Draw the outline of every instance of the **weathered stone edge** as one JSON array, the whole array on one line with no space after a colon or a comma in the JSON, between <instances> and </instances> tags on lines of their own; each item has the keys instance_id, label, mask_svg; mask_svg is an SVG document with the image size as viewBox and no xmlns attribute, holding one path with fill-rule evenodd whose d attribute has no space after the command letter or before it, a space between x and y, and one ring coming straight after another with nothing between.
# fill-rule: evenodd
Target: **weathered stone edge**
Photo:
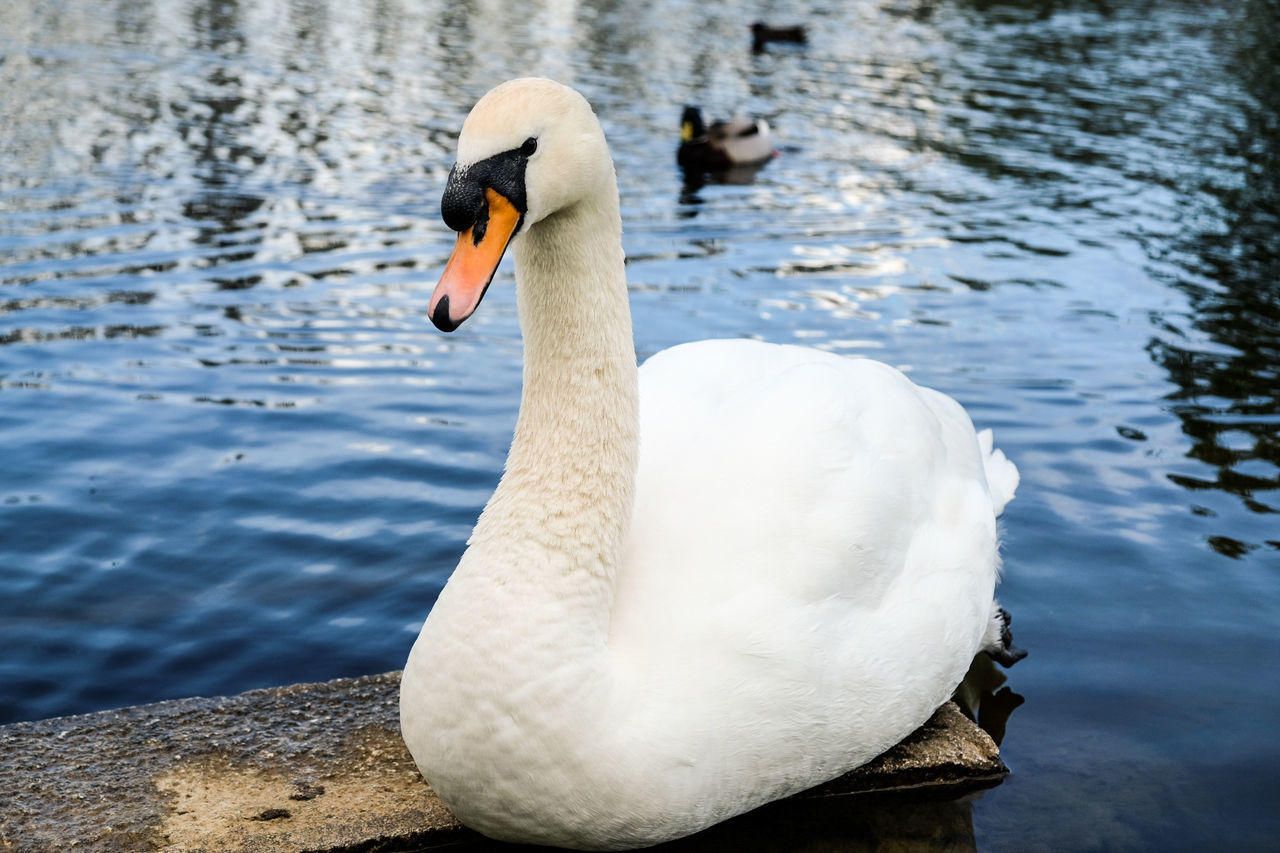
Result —
<instances>
[{"instance_id":1,"label":"weathered stone edge","mask_svg":"<svg viewBox=\"0 0 1280 853\"><path fill-rule=\"evenodd\" d=\"M398 672L257 690L230 697L193 698L0 727L0 850L198 851L377 851L419 848L466 834L418 775L398 735ZM809 799L920 789L958 793L995 784L1008 772L992 739L948 702L922 728L876 760L796 798Z\"/></svg>"}]
</instances>

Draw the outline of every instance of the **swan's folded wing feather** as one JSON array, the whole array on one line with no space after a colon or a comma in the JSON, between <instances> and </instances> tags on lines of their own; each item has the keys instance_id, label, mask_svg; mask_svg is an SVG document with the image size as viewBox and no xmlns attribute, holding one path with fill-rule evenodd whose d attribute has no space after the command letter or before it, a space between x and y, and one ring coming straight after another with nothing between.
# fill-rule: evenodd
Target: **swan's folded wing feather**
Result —
<instances>
[{"instance_id":1,"label":"swan's folded wing feather","mask_svg":"<svg viewBox=\"0 0 1280 853\"><path fill-rule=\"evenodd\" d=\"M988 548L994 560L994 517L985 490L983 459L970 419L953 399L913 384L895 369L874 361L849 359L801 347L781 347L745 340L700 342L670 349L649 360L641 370L640 466L627 561L619 575L619 604L638 596L653 599L635 612L671 608L664 587L704 608L745 583L806 602L843 598L849 612L875 609L900 585L940 561L919 540L940 537L957 559L979 559Z\"/></svg>"}]
</instances>

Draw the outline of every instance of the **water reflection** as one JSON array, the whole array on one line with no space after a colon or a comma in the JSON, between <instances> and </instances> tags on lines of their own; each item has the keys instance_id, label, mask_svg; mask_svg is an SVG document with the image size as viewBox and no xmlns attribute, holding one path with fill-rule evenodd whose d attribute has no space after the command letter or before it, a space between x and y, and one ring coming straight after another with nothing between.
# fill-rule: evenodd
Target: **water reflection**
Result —
<instances>
[{"instance_id":1,"label":"water reflection","mask_svg":"<svg viewBox=\"0 0 1280 853\"><path fill-rule=\"evenodd\" d=\"M264 236L251 226L251 218L267 201L260 193L246 191L262 184L255 174L267 161L267 153L249 141L250 135L270 125L261 116L264 98L243 76L241 58L248 40L242 28L249 23L236 2L194 3L191 9L191 26L196 47L217 59L208 63L202 78L173 109L179 118L178 133L192 152L192 175L196 183L195 193L181 205L183 214L199 226L194 243L215 248L219 267L255 258L253 246ZM261 274L248 273L238 275L229 269L230 274L214 273L209 277L221 290L241 290L260 283ZM243 320L239 310L223 312L228 320ZM200 396L198 401L210 401L210 397ZM288 127L279 129L292 136Z\"/></svg>"},{"instance_id":2,"label":"water reflection","mask_svg":"<svg viewBox=\"0 0 1280 853\"><path fill-rule=\"evenodd\" d=\"M697 215L698 206L702 204L701 190L708 186L746 186L752 184L760 172L767 166L769 161L761 163L742 165L719 171L707 171L694 167L681 167L682 185L677 201L681 207L679 214L682 218L691 218Z\"/></svg>"},{"instance_id":3,"label":"water reflection","mask_svg":"<svg viewBox=\"0 0 1280 853\"><path fill-rule=\"evenodd\" d=\"M988 203L999 202L1002 217L1015 216L1030 225L1055 210L1057 229L1028 228L1016 249L1046 259L1032 274L997 279L998 283L1037 282L1058 286L1050 258L1078 264L1081 255L1123 233L1147 254L1149 275L1186 293L1189 311L1150 311L1158 330L1146 349L1179 388L1166 398L1192 444L1185 455L1205 468L1186 467L1167 474L1170 481L1190 491L1193 511L1211 519L1218 513L1195 494L1214 490L1237 496L1250 513L1269 514L1280 509L1274 494L1280 487L1277 289L1280 217L1277 213L1278 52L1280 7L1274 0L1253 0L1206 21L1188 9L1174 9L1163 21L1175 33L1207 37L1229 59L1224 72L1189 75L1181 42L1168 31L1155 40L1126 4L1075 2L964 2L928 5L931 19L966 51L978 50L979 31L949 27L943 8L968 9L988 26L1003 29L1005 50L961 69L926 62L907 75L880 72L882 97L898 103L927 93L930 109L918 109L913 127L894 131L915 146L940 153L985 180L939 187L929 169L903 175L903 185L955 202L960 226L948 229L951 240L1008 239L1006 217L998 225L983 214ZM1204 538L1215 551L1232 557L1277 544L1275 536L1244 537L1218 532ZM1148 440L1143 430L1120 423L1116 432L1137 443ZM967 272L952 278L984 289L996 282ZM969 78L964 88L949 84L958 69Z\"/></svg>"},{"instance_id":4,"label":"water reflection","mask_svg":"<svg viewBox=\"0 0 1280 853\"><path fill-rule=\"evenodd\" d=\"M998 746L1002 743L1010 718L1015 710L1025 702L1025 697L1013 691L1007 684L1008 677L986 654L978 654L953 698L964 713L988 734Z\"/></svg>"},{"instance_id":5,"label":"water reflection","mask_svg":"<svg viewBox=\"0 0 1280 853\"><path fill-rule=\"evenodd\" d=\"M931 853L963 853L978 850L973 827L973 805L981 794L972 794L958 798L900 795L863 795L817 799L797 798L765 807L685 839L648 848L659 853L843 853L889 853L893 851L927 851ZM493 853L505 851L544 851L548 848L498 844L474 837L448 849Z\"/></svg>"},{"instance_id":6,"label":"water reflection","mask_svg":"<svg viewBox=\"0 0 1280 853\"><path fill-rule=\"evenodd\" d=\"M687 840L656 847L659 851L697 851L701 853L737 851L796 851L800 853L859 853L863 851L926 850L935 853L960 853L977 850L972 815L973 796L956 799L917 797L871 796L792 802L769 807L713 828Z\"/></svg>"},{"instance_id":7,"label":"water reflection","mask_svg":"<svg viewBox=\"0 0 1280 853\"><path fill-rule=\"evenodd\" d=\"M1211 477L1171 473L1172 480L1194 492L1219 489L1238 496L1250 511L1261 514L1280 513L1280 331L1280 3L1270 0L1254 0L1244 5L1238 31L1249 34L1234 44L1233 66L1249 96L1230 137L1222 140L1222 151L1207 159L1204 169L1187 175L1187 193L1203 210L1187 219L1189 223L1208 223L1208 229L1190 229L1166 250L1179 267L1171 282L1188 294L1192 309L1190 328L1169 327L1172 335L1153 339L1149 351L1180 388L1168 398L1192 443L1188 456L1214 469ZM1280 548L1280 536L1258 543L1221 535L1209 538L1216 551L1236 558L1264 544Z\"/></svg>"},{"instance_id":8,"label":"water reflection","mask_svg":"<svg viewBox=\"0 0 1280 853\"><path fill-rule=\"evenodd\" d=\"M986 823L1008 817L1011 850L1071 791L1094 792L1099 760L1118 770L1088 805L1113 816L1077 847L1140 846L1134 831L1184 833L1171 814L1215 834L1193 801L1217 796L1234 834L1261 838L1259 792L1274 791L1270 681L1252 677L1274 648L1280 464L1277 0L1219 4L1125 0L864 0L813 3L784 19L809 25L808 47L751 53L746 24L781 12L741 3L538 0L519 9L490 0L124 0L0 4L0 427L7 452L0 491L0 721L396 668L498 477L518 400L520 342L509 270L501 271L476 325L449 339L431 331L422 304L452 245L437 213L460 122L475 99L501 78L536 72L563 77L588 93L608 133L620 180L637 349L643 355L689 339L748 335L880 358L959 398L1022 467L1023 487L1010 511L1008 593L1038 652L1016 685L990 683L967 698L971 714L1019 760ZM691 101L767 117L786 153L749 177L683 177L675 165L675 117ZM942 824L961 849L973 846L967 806L938 804L939 814L898 813L907 833ZM848 824L835 841L818 825L805 843L858 846L888 830ZM1112 801L1118 788L1140 789L1141 818ZM1075 799L1057 827L1079 824Z\"/></svg>"}]
</instances>

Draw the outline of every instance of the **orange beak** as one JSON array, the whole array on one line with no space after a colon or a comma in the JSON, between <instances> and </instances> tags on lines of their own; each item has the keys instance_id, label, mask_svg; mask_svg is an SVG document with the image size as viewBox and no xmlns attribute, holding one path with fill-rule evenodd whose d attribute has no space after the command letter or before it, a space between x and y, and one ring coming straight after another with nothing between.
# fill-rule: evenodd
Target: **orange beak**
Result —
<instances>
[{"instance_id":1,"label":"orange beak","mask_svg":"<svg viewBox=\"0 0 1280 853\"><path fill-rule=\"evenodd\" d=\"M505 251L521 220L521 214L508 199L491 188L486 188L487 217L458 234L454 249L442 275L433 292L428 309L430 319L442 331L451 332L472 314L481 301Z\"/></svg>"}]
</instances>

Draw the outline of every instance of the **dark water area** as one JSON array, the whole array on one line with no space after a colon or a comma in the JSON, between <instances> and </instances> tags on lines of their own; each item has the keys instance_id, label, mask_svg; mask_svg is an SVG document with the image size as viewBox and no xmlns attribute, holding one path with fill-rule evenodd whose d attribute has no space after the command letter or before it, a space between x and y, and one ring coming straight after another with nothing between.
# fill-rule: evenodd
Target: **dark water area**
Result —
<instances>
[{"instance_id":1,"label":"dark water area","mask_svg":"<svg viewBox=\"0 0 1280 853\"><path fill-rule=\"evenodd\" d=\"M509 77L540 73L577 85L598 109L618 166L638 354L701 337L752 336L880 359L959 399L1020 467L1023 484L1003 519L1006 573L1000 596L1030 657L1009 672L1006 687L1022 700L1002 724L1010 777L930 836L917 813L878 821L913 827L924 850L1271 850L1280 827L1280 267L1280 2L860 0L840 3L551 2L79 0L0 3L0 723L399 668L500 472L518 402L521 347L508 266L464 329L445 337L425 320L427 300L453 242L437 211L461 119L484 90ZM782 153L754 176L686 184L673 161L682 104L766 116ZM809 24L810 43L751 53L747 24L757 18ZM788 826L792 849L872 849L883 827L830 838Z\"/></svg>"}]
</instances>

